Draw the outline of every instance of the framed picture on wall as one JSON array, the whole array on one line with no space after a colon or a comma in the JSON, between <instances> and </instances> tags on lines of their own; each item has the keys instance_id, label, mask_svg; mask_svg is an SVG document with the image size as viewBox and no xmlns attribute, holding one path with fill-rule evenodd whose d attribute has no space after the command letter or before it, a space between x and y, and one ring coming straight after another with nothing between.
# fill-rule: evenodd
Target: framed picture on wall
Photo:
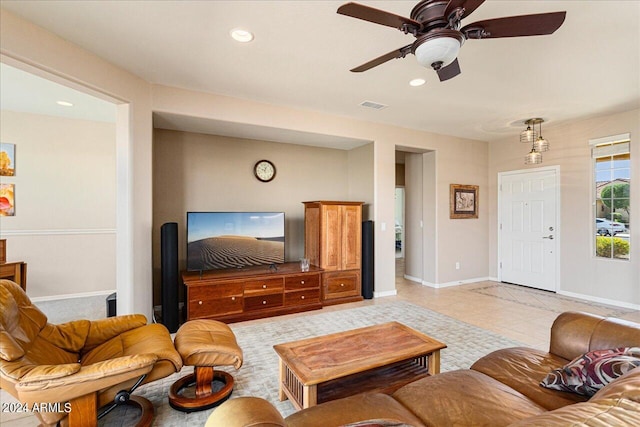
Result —
<instances>
[{"instance_id":1,"label":"framed picture on wall","mask_svg":"<svg viewBox=\"0 0 640 427\"><path fill-rule=\"evenodd\" d=\"M14 203L15 184L0 184L0 216L15 216L15 207Z\"/></svg>"},{"instance_id":2,"label":"framed picture on wall","mask_svg":"<svg viewBox=\"0 0 640 427\"><path fill-rule=\"evenodd\" d=\"M450 184L450 219L457 219L478 218L478 211L479 193L478 195L479 187L476 185L470 185Z\"/></svg>"},{"instance_id":3,"label":"framed picture on wall","mask_svg":"<svg viewBox=\"0 0 640 427\"><path fill-rule=\"evenodd\" d=\"M15 176L15 144L5 143L0 143L0 176Z\"/></svg>"}]
</instances>

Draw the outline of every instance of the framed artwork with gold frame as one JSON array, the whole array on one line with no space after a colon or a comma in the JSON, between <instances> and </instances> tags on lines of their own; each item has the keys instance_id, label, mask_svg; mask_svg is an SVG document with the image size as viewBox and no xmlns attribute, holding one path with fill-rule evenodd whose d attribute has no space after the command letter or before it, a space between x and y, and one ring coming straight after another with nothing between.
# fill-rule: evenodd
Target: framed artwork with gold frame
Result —
<instances>
[{"instance_id":1,"label":"framed artwork with gold frame","mask_svg":"<svg viewBox=\"0 0 640 427\"><path fill-rule=\"evenodd\" d=\"M479 186L475 185L470 185L450 184L450 219L459 219L478 218L479 190Z\"/></svg>"}]
</instances>

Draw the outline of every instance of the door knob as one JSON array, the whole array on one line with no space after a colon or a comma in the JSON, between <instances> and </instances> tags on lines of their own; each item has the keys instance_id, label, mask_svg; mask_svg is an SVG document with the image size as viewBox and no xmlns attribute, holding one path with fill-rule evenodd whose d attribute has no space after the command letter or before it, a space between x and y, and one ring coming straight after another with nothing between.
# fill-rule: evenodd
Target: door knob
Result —
<instances>
[{"instance_id":1,"label":"door knob","mask_svg":"<svg viewBox=\"0 0 640 427\"><path fill-rule=\"evenodd\" d=\"M548 235L550 236L544 236L543 239L548 239L553 240L554 238L554 236L552 235Z\"/></svg>"}]
</instances>

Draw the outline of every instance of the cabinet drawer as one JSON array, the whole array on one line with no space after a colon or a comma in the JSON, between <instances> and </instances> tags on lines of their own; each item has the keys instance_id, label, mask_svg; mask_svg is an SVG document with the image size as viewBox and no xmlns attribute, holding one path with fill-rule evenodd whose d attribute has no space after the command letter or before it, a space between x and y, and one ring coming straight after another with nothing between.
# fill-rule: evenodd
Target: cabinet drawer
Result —
<instances>
[{"instance_id":1,"label":"cabinet drawer","mask_svg":"<svg viewBox=\"0 0 640 427\"><path fill-rule=\"evenodd\" d=\"M243 292L242 282L224 282L207 285L199 286L188 286L188 297L190 301L194 301L208 299L213 299L224 298L234 296L242 296Z\"/></svg>"},{"instance_id":2,"label":"cabinet drawer","mask_svg":"<svg viewBox=\"0 0 640 427\"><path fill-rule=\"evenodd\" d=\"M272 294L275 292L283 292L283 281L282 276L278 278L267 279L261 280L254 280L246 281L244 285L244 293L246 296L255 295L268 294Z\"/></svg>"},{"instance_id":3,"label":"cabinet drawer","mask_svg":"<svg viewBox=\"0 0 640 427\"><path fill-rule=\"evenodd\" d=\"M319 288L320 282L320 274L311 274L309 275L302 275L286 277L285 280L285 290L292 290L310 288Z\"/></svg>"},{"instance_id":4,"label":"cabinet drawer","mask_svg":"<svg viewBox=\"0 0 640 427\"><path fill-rule=\"evenodd\" d=\"M259 310L267 308L280 307L283 305L283 295L284 294L280 293L276 294L253 296L244 298L244 307L245 311Z\"/></svg>"},{"instance_id":5,"label":"cabinet drawer","mask_svg":"<svg viewBox=\"0 0 640 427\"><path fill-rule=\"evenodd\" d=\"M320 292L319 288L315 289L308 289L296 291L289 292L285 293L285 306L300 305L316 303L320 303Z\"/></svg>"},{"instance_id":6,"label":"cabinet drawer","mask_svg":"<svg viewBox=\"0 0 640 427\"><path fill-rule=\"evenodd\" d=\"M193 299L189 301L188 314L189 320L205 317L210 317L221 316L231 314L242 313L243 309L243 298L240 296L232 296L224 298L202 299Z\"/></svg>"},{"instance_id":7,"label":"cabinet drawer","mask_svg":"<svg viewBox=\"0 0 640 427\"><path fill-rule=\"evenodd\" d=\"M324 298L327 299L358 295L359 293L359 276L356 272L352 274L326 275L325 278L325 293Z\"/></svg>"}]
</instances>

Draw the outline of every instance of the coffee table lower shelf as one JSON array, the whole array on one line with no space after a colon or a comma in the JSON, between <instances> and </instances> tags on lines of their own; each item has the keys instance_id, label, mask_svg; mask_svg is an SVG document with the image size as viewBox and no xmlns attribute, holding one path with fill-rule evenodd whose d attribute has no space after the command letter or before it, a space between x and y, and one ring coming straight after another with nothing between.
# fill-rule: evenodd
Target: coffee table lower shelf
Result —
<instances>
[{"instance_id":1,"label":"coffee table lower shelf","mask_svg":"<svg viewBox=\"0 0 640 427\"><path fill-rule=\"evenodd\" d=\"M283 371L281 377L283 381L281 390L297 409L301 409L328 401L366 392L379 392L390 394L405 385L416 380L429 376L428 357L427 355L354 374L320 383L316 385L304 386L287 366L280 366Z\"/></svg>"}]
</instances>

